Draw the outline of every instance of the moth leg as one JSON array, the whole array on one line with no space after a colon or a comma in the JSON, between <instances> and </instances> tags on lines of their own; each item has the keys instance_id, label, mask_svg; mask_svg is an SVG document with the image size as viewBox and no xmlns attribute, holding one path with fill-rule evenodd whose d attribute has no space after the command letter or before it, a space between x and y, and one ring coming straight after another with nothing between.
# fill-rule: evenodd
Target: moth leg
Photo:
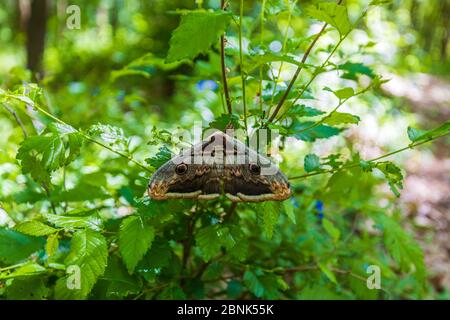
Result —
<instances>
[{"instance_id":1,"label":"moth leg","mask_svg":"<svg viewBox=\"0 0 450 320\"><path fill-rule=\"evenodd\" d=\"M202 194L198 196L198 199L201 200L212 200L217 198L221 196L220 195L219 193L215 193L211 194Z\"/></svg>"},{"instance_id":2,"label":"moth leg","mask_svg":"<svg viewBox=\"0 0 450 320\"><path fill-rule=\"evenodd\" d=\"M279 200L274 194L270 194L252 195L246 195L241 193L237 193L237 195L242 201L251 202L258 202L270 200Z\"/></svg>"},{"instance_id":3,"label":"moth leg","mask_svg":"<svg viewBox=\"0 0 450 320\"><path fill-rule=\"evenodd\" d=\"M197 198L202 192L203 191L199 190L198 191L186 193L168 193L164 196L168 199L186 199Z\"/></svg>"},{"instance_id":4,"label":"moth leg","mask_svg":"<svg viewBox=\"0 0 450 320\"><path fill-rule=\"evenodd\" d=\"M231 200L233 202L240 202L242 201L240 197L233 195L229 193L227 193L225 194L227 198Z\"/></svg>"}]
</instances>

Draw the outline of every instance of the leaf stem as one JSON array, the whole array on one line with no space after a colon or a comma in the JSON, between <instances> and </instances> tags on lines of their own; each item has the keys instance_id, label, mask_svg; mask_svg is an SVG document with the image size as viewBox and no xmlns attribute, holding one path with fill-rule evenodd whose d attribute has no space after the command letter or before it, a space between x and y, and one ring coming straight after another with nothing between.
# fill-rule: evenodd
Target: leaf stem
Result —
<instances>
[{"instance_id":1,"label":"leaf stem","mask_svg":"<svg viewBox=\"0 0 450 320\"><path fill-rule=\"evenodd\" d=\"M2 272L17 268L22 266L30 262L23 262L21 263L9 266L2 268L0 268L0 272Z\"/></svg>"},{"instance_id":2,"label":"leaf stem","mask_svg":"<svg viewBox=\"0 0 450 320\"><path fill-rule=\"evenodd\" d=\"M242 95L243 105L244 119L245 129L248 133L247 116L246 92L246 77L244 73L243 62L243 53L242 36L242 32L243 14L244 0L241 0L240 5L240 10L239 31L239 50L240 66L240 70L242 86Z\"/></svg>"},{"instance_id":3,"label":"leaf stem","mask_svg":"<svg viewBox=\"0 0 450 320\"><path fill-rule=\"evenodd\" d=\"M232 113L232 109L231 100L229 95L229 91L227 79L226 75L225 56L225 44L226 40L225 38L225 34L222 34L220 38L220 49L221 67L222 79L225 98L228 112L230 114ZM225 0L221 0L221 10L225 10L226 5L225 4Z\"/></svg>"},{"instance_id":4,"label":"leaf stem","mask_svg":"<svg viewBox=\"0 0 450 320\"><path fill-rule=\"evenodd\" d=\"M288 37L289 28L292 16L292 6L294 6L294 8L298 0L295 0L291 7L290 2L289 3L288 20L286 28L283 39L282 52L284 54L285 54L287 41ZM284 62L285 61L281 61L277 74L273 90L272 89L271 103L269 107L268 114L270 114L272 105L277 87L278 81L280 77Z\"/></svg>"},{"instance_id":5,"label":"leaf stem","mask_svg":"<svg viewBox=\"0 0 450 320\"><path fill-rule=\"evenodd\" d=\"M263 109L262 90L263 74L263 66L262 63L259 67L259 104L261 115L263 111ZM260 20L260 47L264 46L263 45L264 25L264 18L265 4L266 0L263 0L262 2ZM264 117L263 114L262 117Z\"/></svg>"},{"instance_id":6,"label":"leaf stem","mask_svg":"<svg viewBox=\"0 0 450 320\"><path fill-rule=\"evenodd\" d=\"M343 99L340 99L338 105L330 112L326 115L324 116L318 121L314 123L310 126L301 130L297 131L296 134L304 132L314 128L322 124L329 118L347 101L351 98L362 94L369 90L372 86L373 85L369 85L369 86L362 90L356 93L351 97Z\"/></svg>"},{"instance_id":7,"label":"leaf stem","mask_svg":"<svg viewBox=\"0 0 450 320\"><path fill-rule=\"evenodd\" d=\"M450 134L450 131L447 132L434 137L430 137L429 139L410 144L400 149L393 151L372 159L371 159L366 162L373 162L389 157L398 153L400 153L409 149L412 149L418 146L432 141ZM289 180L302 179L318 175L337 172L344 169L348 169L353 168L359 166L359 163L353 163L337 168L327 170L319 171L303 175L291 177L288 178Z\"/></svg>"},{"instance_id":8,"label":"leaf stem","mask_svg":"<svg viewBox=\"0 0 450 320\"><path fill-rule=\"evenodd\" d=\"M116 150L105 144L91 137L83 132L79 130L75 129L81 136L87 140L96 144L122 157L135 164L141 168L148 172L152 172L151 170L130 156L120 151ZM39 106L35 104L34 108L48 117L56 122L66 126L70 126L67 123L48 112Z\"/></svg>"},{"instance_id":9,"label":"leaf stem","mask_svg":"<svg viewBox=\"0 0 450 320\"><path fill-rule=\"evenodd\" d=\"M322 35L329 23L325 23L310 45L305 52L302 58L301 63L301 64L297 69L286 90L277 105L274 111L268 120L269 123L273 122L273 121L279 112L281 108L288 96L293 87L294 84L303 68L303 65L311 52L311 51L317 42L318 40ZM338 3L339 5L342 1L343 0L339 0Z\"/></svg>"}]
</instances>

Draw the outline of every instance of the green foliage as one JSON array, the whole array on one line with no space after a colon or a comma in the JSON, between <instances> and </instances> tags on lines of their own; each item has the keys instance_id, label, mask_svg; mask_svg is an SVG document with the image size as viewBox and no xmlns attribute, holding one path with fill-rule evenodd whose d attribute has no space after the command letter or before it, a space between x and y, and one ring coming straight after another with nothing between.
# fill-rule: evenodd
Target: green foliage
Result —
<instances>
[{"instance_id":1,"label":"green foliage","mask_svg":"<svg viewBox=\"0 0 450 320\"><path fill-rule=\"evenodd\" d=\"M79 267L80 283L80 288L71 289L67 287L68 276L59 279L56 284L55 291L55 297L58 299L79 299L86 298L96 282L99 276L103 275L107 264L108 253L106 240L102 235L88 229L86 229L75 232L72 238L69 255L65 258L64 262L67 267L74 266Z\"/></svg>"},{"instance_id":2,"label":"green foliage","mask_svg":"<svg viewBox=\"0 0 450 320\"><path fill-rule=\"evenodd\" d=\"M313 154L309 154L305 156L304 163L304 168L306 172L311 172L320 169L320 159L317 155Z\"/></svg>"},{"instance_id":3,"label":"green foliage","mask_svg":"<svg viewBox=\"0 0 450 320\"><path fill-rule=\"evenodd\" d=\"M271 299L275 299L279 298L280 294L280 290L286 290L288 286L283 279L279 276L272 273L263 272L261 269L257 269L255 270L249 270L245 271L243 279L245 284L250 291L258 298Z\"/></svg>"},{"instance_id":4,"label":"green foliage","mask_svg":"<svg viewBox=\"0 0 450 320\"><path fill-rule=\"evenodd\" d=\"M180 24L177 29L173 32L170 42L170 47L166 61L169 63L185 59L192 59L201 53L206 53L213 43L217 42L221 33L223 33L231 18L231 14L221 11L195 11L187 13L182 16Z\"/></svg>"},{"instance_id":5,"label":"green foliage","mask_svg":"<svg viewBox=\"0 0 450 320\"><path fill-rule=\"evenodd\" d=\"M319 20L327 23L331 25L337 29L342 37L344 36L352 30L352 26L348 18L347 7L333 3L319 3L317 6L308 8L308 14L312 17Z\"/></svg>"},{"instance_id":6,"label":"green foliage","mask_svg":"<svg viewBox=\"0 0 450 320\"><path fill-rule=\"evenodd\" d=\"M161 146L156 154L156 155L150 158L146 159L146 162L153 167L157 169L169 160L170 160L172 156L172 152L165 146Z\"/></svg>"},{"instance_id":7,"label":"green foliage","mask_svg":"<svg viewBox=\"0 0 450 320\"><path fill-rule=\"evenodd\" d=\"M119 240L120 252L130 274L133 273L136 266L151 246L155 236L155 229L139 216L130 216L122 221L119 234Z\"/></svg>"},{"instance_id":8,"label":"green foliage","mask_svg":"<svg viewBox=\"0 0 450 320\"><path fill-rule=\"evenodd\" d=\"M423 253L420 247L402 227L392 219L382 214L375 218L379 226L383 230L384 236L384 240L386 247L402 271L410 272L413 266L418 282L422 285L424 285L426 274L426 270Z\"/></svg>"},{"instance_id":9,"label":"green foliage","mask_svg":"<svg viewBox=\"0 0 450 320\"><path fill-rule=\"evenodd\" d=\"M360 120L360 118L359 117L348 113L334 112L328 117L324 120L324 123L331 125L350 124L358 124Z\"/></svg>"},{"instance_id":10,"label":"green foliage","mask_svg":"<svg viewBox=\"0 0 450 320\"><path fill-rule=\"evenodd\" d=\"M409 138L412 142L416 142L423 141L428 139L432 139L434 137L447 134L450 132L450 121L447 121L447 122L440 126L434 129L426 131L424 130L417 129L410 127L408 127L407 133Z\"/></svg>"},{"instance_id":11,"label":"green foliage","mask_svg":"<svg viewBox=\"0 0 450 320\"><path fill-rule=\"evenodd\" d=\"M41 238L30 237L15 231L1 228L0 231L0 261L3 263L13 264L25 259L34 253L42 248L44 243Z\"/></svg>"},{"instance_id":12,"label":"green foliage","mask_svg":"<svg viewBox=\"0 0 450 320\"><path fill-rule=\"evenodd\" d=\"M316 125L316 123L308 121L302 122L294 121L289 129L292 133L292 135L298 139L308 142L313 142L317 139L325 139L339 134L340 130L334 127L320 124L321 125Z\"/></svg>"},{"instance_id":13,"label":"green foliage","mask_svg":"<svg viewBox=\"0 0 450 320\"><path fill-rule=\"evenodd\" d=\"M411 59L420 57L420 66L449 59L435 59L442 47L429 54L419 50L420 34L404 25L405 15L405 5L398 2L367 20L362 19L369 8L389 1L352 2L347 13L347 3L320 2L308 8L286 1L244 2L243 19L238 18L239 2L229 2L225 10L206 8L217 4L203 2L203 9L193 10L194 2L189 5L181 1L129 2L139 10L129 12L121 0L114 3L122 9L115 22L99 21L92 14L106 1L82 1L86 9L86 25L95 25L101 36L88 27L75 33L48 27L40 85L32 83L37 73L21 66L23 31L5 28L4 20L16 15L14 7L0 9L0 46L7 48L0 58L20 64L9 69L9 61L0 66L0 154L0 299L398 299L437 298L426 272L423 251L411 235L418 227L396 209L402 207L383 185L387 183L397 197L403 187L403 162L394 154L412 149L450 133L450 121L429 130L408 127L407 135L412 143L371 160L361 158L359 135L345 130L369 116L384 124L395 124L399 117L413 118L405 103L386 97L379 86L386 81L377 73L386 70L411 71ZM189 129L201 121L206 129L246 129L248 135L265 128L280 132L280 167L289 178L292 194L285 202L231 203L226 197L205 201L181 200L153 201L145 195L150 175L170 159L179 148L172 140L175 128ZM369 19L380 19L398 40L390 64L379 53L385 44L373 31ZM375 265L381 268L382 290L369 290L366 284L368 265ZM233 113L227 112L222 75L226 76ZM224 69L221 64L220 35L225 35ZM81 289L72 287L79 267ZM329 26L319 35L317 30L324 22ZM385 20L399 12L400 20ZM58 24L57 17L49 17L49 24ZM283 102L273 121L268 119ZM291 82L291 77L297 70L299 77ZM381 136L391 131L380 128ZM107 4L108 13L117 13ZM406 36L414 34L414 43ZM430 38L426 45L438 41ZM390 143L377 148L387 149Z\"/></svg>"},{"instance_id":14,"label":"green foliage","mask_svg":"<svg viewBox=\"0 0 450 320\"><path fill-rule=\"evenodd\" d=\"M41 222L37 221L33 220L35 221L27 221L19 224L15 226L15 230L24 234L35 236L40 236L49 235L54 233L58 230L56 229L51 227Z\"/></svg>"}]
</instances>

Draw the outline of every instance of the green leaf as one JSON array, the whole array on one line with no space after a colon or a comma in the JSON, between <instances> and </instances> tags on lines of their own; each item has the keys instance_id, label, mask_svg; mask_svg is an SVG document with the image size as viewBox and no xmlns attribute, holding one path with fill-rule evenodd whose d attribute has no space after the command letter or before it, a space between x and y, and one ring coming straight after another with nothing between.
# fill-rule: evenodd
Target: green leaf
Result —
<instances>
[{"instance_id":1,"label":"green leaf","mask_svg":"<svg viewBox=\"0 0 450 320\"><path fill-rule=\"evenodd\" d=\"M296 224L296 222L295 209L293 204L291 200L290 199L288 200L283 202L284 210L286 214L291 221L292 223Z\"/></svg>"},{"instance_id":2,"label":"green leaf","mask_svg":"<svg viewBox=\"0 0 450 320\"><path fill-rule=\"evenodd\" d=\"M163 165L164 164L171 159L172 155L172 152L165 146L163 146L159 148L159 150L156 155L150 158L145 159L146 163L147 163L156 169Z\"/></svg>"},{"instance_id":3,"label":"green leaf","mask_svg":"<svg viewBox=\"0 0 450 320\"><path fill-rule=\"evenodd\" d=\"M206 269L201 278L202 281L215 280L217 280L222 274L224 270L224 266L222 263L215 261L216 262L212 262Z\"/></svg>"},{"instance_id":4,"label":"green leaf","mask_svg":"<svg viewBox=\"0 0 450 320\"><path fill-rule=\"evenodd\" d=\"M326 113L322 111L305 105L298 105L298 104L289 108L288 112L286 113L289 115L294 115L298 117L312 117L320 115Z\"/></svg>"},{"instance_id":5,"label":"green leaf","mask_svg":"<svg viewBox=\"0 0 450 320\"><path fill-rule=\"evenodd\" d=\"M336 228L332 222L328 219L324 218L322 221L323 226L326 231L332 238L334 242L337 242L339 239L341 234L338 228Z\"/></svg>"},{"instance_id":6,"label":"green leaf","mask_svg":"<svg viewBox=\"0 0 450 320\"><path fill-rule=\"evenodd\" d=\"M92 137L99 138L101 141L117 150L121 150L128 151L129 140L130 139L126 137L123 129L119 127L111 125L107 125L99 123L91 126L87 131L88 135Z\"/></svg>"},{"instance_id":7,"label":"green leaf","mask_svg":"<svg viewBox=\"0 0 450 320\"><path fill-rule=\"evenodd\" d=\"M351 124L358 124L360 120L358 116L347 113L336 112L332 112L329 116L325 118L324 123L331 125L335 125L346 124L350 123Z\"/></svg>"},{"instance_id":8,"label":"green leaf","mask_svg":"<svg viewBox=\"0 0 450 320\"><path fill-rule=\"evenodd\" d=\"M419 245L417 244L409 234L405 232L405 229L401 226L392 218L382 214L377 214L373 217L383 231L385 245L389 252L397 263L402 271L406 272L410 272L413 265L414 267L417 278L423 285L426 280L426 269L423 252Z\"/></svg>"},{"instance_id":9,"label":"green leaf","mask_svg":"<svg viewBox=\"0 0 450 320\"><path fill-rule=\"evenodd\" d=\"M72 238L70 251L65 260L66 267L75 266L79 267L80 285L80 289L75 288L71 289L67 286L70 275L59 279L56 284L55 291L55 295L56 299L83 299L87 297L99 277L104 273L107 263L108 253L106 240L102 235L89 229L86 229L75 232Z\"/></svg>"},{"instance_id":10,"label":"green leaf","mask_svg":"<svg viewBox=\"0 0 450 320\"><path fill-rule=\"evenodd\" d=\"M227 287L227 296L232 299L237 299L242 293L244 288L240 281L232 280L228 282Z\"/></svg>"},{"instance_id":11,"label":"green leaf","mask_svg":"<svg viewBox=\"0 0 450 320\"><path fill-rule=\"evenodd\" d=\"M80 133L71 126L54 123L51 123L46 129L42 135L29 137L23 141L17 153L16 158L21 161L24 173L31 173L34 179L36 177L38 181L42 181L43 171L52 172L59 168L67 165L75 159L79 154L83 139Z\"/></svg>"},{"instance_id":12,"label":"green leaf","mask_svg":"<svg viewBox=\"0 0 450 320\"><path fill-rule=\"evenodd\" d=\"M375 75L372 69L368 67L361 63L354 63L349 61L345 63L338 66L339 71L340 70L344 70L346 72L340 77L346 79L357 80L357 77L359 74L366 75L372 79Z\"/></svg>"},{"instance_id":13,"label":"green leaf","mask_svg":"<svg viewBox=\"0 0 450 320\"><path fill-rule=\"evenodd\" d=\"M450 133L450 121L448 121L436 128L431 130L423 130L417 129L410 127L408 127L407 132L409 139L413 142L414 142L431 139L433 137L434 137Z\"/></svg>"},{"instance_id":14,"label":"green leaf","mask_svg":"<svg viewBox=\"0 0 450 320\"><path fill-rule=\"evenodd\" d=\"M209 128L212 128L217 129L223 132L225 132L227 128L232 127L236 129L242 128L239 121L240 120L238 115L234 114L222 114L213 121L209 123Z\"/></svg>"},{"instance_id":15,"label":"green leaf","mask_svg":"<svg viewBox=\"0 0 450 320\"><path fill-rule=\"evenodd\" d=\"M100 219L96 216L75 216L71 215L69 216L50 214L43 214L43 217L47 219L47 221L59 227L71 230L81 228L89 228L96 231L100 230L101 225L102 223Z\"/></svg>"},{"instance_id":16,"label":"green leaf","mask_svg":"<svg viewBox=\"0 0 450 320\"><path fill-rule=\"evenodd\" d=\"M272 299L278 299L280 296L280 291L286 290L288 286L283 279L279 276L273 273L268 272L264 272L258 268L254 270L246 270L243 277L244 283L251 293L252 292L257 298Z\"/></svg>"},{"instance_id":17,"label":"green leaf","mask_svg":"<svg viewBox=\"0 0 450 320\"><path fill-rule=\"evenodd\" d=\"M421 137L425 136L427 132L428 131L412 128L413 127L408 127L407 132L409 138L411 142L415 142L421 139Z\"/></svg>"},{"instance_id":18,"label":"green leaf","mask_svg":"<svg viewBox=\"0 0 450 320\"><path fill-rule=\"evenodd\" d=\"M317 155L313 154L309 154L305 156L304 163L304 168L306 172L310 172L318 170L320 170L320 159Z\"/></svg>"},{"instance_id":19,"label":"green leaf","mask_svg":"<svg viewBox=\"0 0 450 320\"><path fill-rule=\"evenodd\" d=\"M170 46L166 62L168 63L187 59L192 60L201 53L204 53L208 51L212 44L217 43L221 34L224 33L227 26L231 18L231 14L221 10L219 11L192 11L182 16L180 24L173 32L170 41Z\"/></svg>"},{"instance_id":20,"label":"green leaf","mask_svg":"<svg viewBox=\"0 0 450 320\"><path fill-rule=\"evenodd\" d=\"M170 285L172 286L167 287L159 294L158 299L165 300L182 300L186 299L186 295L182 289L178 286L174 285Z\"/></svg>"},{"instance_id":21,"label":"green leaf","mask_svg":"<svg viewBox=\"0 0 450 320\"><path fill-rule=\"evenodd\" d=\"M316 19L327 23L331 25L337 29L342 37L352 30L352 26L350 22L348 17L347 8L343 5L339 5L335 3L320 3L314 7L309 7L307 10L308 15Z\"/></svg>"},{"instance_id":22,"label":"green leaf","mask_svg":"<svg viewBox=\"0 0 450 320\"><path fill-rule=\"evenodd\" d=\"M380 170L384 175L389 185L392 192L398 197L400 196L400 191L399 193L398 189L403 189L403 176L401 172L401 169L393 163L389 161L385 161L376 164L376 168Z\"/></svg>"},{"instance_id":23,"label":"green leaf","mask_svg":"<svg viewBox=\"0 0 450 320\"><path fill-rule=\"evenodd\" d=\"M230 234L228 227L222 227L216 224L201 229L198 233L196 237L196 242L200 249L204 260L206 262L219 253L222 246L226 246L227 248L231 248L236 244L233 238Z\"/></svg>"},{"instance_id":24,"label":"green leaf","mask_svg":"<svg viewBox=\"0 0 450 320\"><path fill-rule=\"evenodd\" d=\"M177 63L165 64L164 59L156 57L151 53L147 53L131 62L123 68L119 70L114 70L111 72L110 79L113 82L117 80L118 78L131 75L138 75L142 76L146 78L150 78L155 72L155 67L164 71L169 71L175 69L179 67L181 63Z\"/></svg>"},{"instance_id":25,"label":"green leaf","mask_svg":"<svg viewBox=\"0 0 450 320\"><path fill-rule=\"evenodd\" d=\"M31 237L15 231L0 228L0 262L8 264L13 264L25 259L35 252L43 248L44 242L42 238Z\"/></svg>"},{"instance_id":26,"label":"green leaf","mask_svg":"<svg viewBox=\"0 0 450 320\"><path fill-rule=\"evenodd\" d=\"M295 65L299 67L306 68L310 67L311 65L306 64L296 60L294 57L287 55L282 55L269 52L265 52L264 54L257 54L248 56L249 60L244 67L247 73L249 73L264 64L274 62L280 62L278 61L284 62Z\"/></svg>"},{"instance_id":27,"label":"green leaf","mask_svg":"<svg viewBox=\"0 0 450 320\"><path fill-rule=\"evenodd\" d=\"M0 274L0 279L5 279L21 277L27 277L32 276L46 272L46 269L42 266L34 262L30 261L31 262L28 262L22 266L14 270L13 272L4 274Z\"/></svg>"},{"instance_id":28,"label":"green leaf","mask_svg":"<svg viewBox=\"0 0 450 320\"><path fill-rule=\"evenodd\" d=\"M325 263L319 262L318 265L320 269L326 276L329 280L336 284L337 284L337 281L335 276L333 272Z\"/></svg>"},{"instance_id":29,"label":"green leaf","mask_svg":"<svg viewBox=\"0 0 450 320\"><path fill-rule=\"evenodd\" d=\"M26 278L20 278L14 279L11 285L6 288L6 293L7 299L12 300L43 300L48 296L49 290L45 285L43 279L39 277L30 277Z\"/></svg>"},{"instance_id":30,"label":"green leaf","mask_svg":"<svg viewBox=\"0 0 450 320\"><path fill-rule=\"evenodd\" d=\"M144 268L145 270L152 269L160 269L169 265L173 253L168 243L159 241L155 241L152 245L150 249L138 265L136 272L141 272Z\"/></svg>"},{"instance_id":31,"label":"green leaf","mask_svg":"<svg viewBox=\"0 0 450 320\"><path fill-rule=\"evenodd\" d=\"M139 278L129 275L125 267L120 259L116 255L111 255L108 261L108 265L103 276L100 278L99 283L104 282L106 286L106 298L122 298L126 297L131 294L137 294L142 288L142 282Z\"/></svg>"},{"instance_id":32,"label":"green leaf","mask_svg":"<svg viewBox=\"0 0 450 320\"><path fill-rule=\"evenodd\" d=\"M346 87L338 90L334 90L328 87L324 87L324 89L323 90L332 92L337 98L341 100L350 98L351 97L355 95L354 89L350 87Z\"/></svg>"},{"instance_id":33,"label":"green leaf","mask_svg":"<svg viewBox=\"0 0 450 320\"><path fill-rule=\"evenodd\" d=\"M56 232L58 230L56 229L51 227L39 221L33 220L29 221L27 221L19 224L14 227L14 230L28 235L37 236L42 236L51 234Z\"/></svg>"},{"instance_id":34,"label":"green leaf","mask_svg":"<svg viewBox=\"0 0 450 320\"><path fill-rule=\"evenodd\" d=\"M324 139L340 134L341 130L337 128L325 125L321 125L315 126L315 122L302 122L294 121L292 125L290 126L289 130L294 137L301 140L309 142L313 142L317 139Z\"/></svg>"},{"instance_id":35,"label":"green leaf","mask_svg":"<svg viewBox=\"0 0 450 320\"><path fill-rule=\"evenodd\" d=\"M393 1L391 0L372 0L369 5L372 6L382 5L389 4Z\"/></svg>"},{"instance_id":36,"label":"green leaf","mask_svg":"<svg viewBox=\"0 0 450 320\"><path fill-rule=\"evenodd\" d=\"M58 234L54 233L56 234L50 234L52 235L48 236L46 244L46 251L48 256L50 257L56 254L57 251L59 246Z\"/></svg>"},{"instance_id":37,"label":"green leaf","mask_svg":"<svg viewBox=\"0 0 450 320\"><path fill-rule=\"evenodd\" d=\"M279 216L281 210L279 202L270 201L266 201L258 205L258 209L257 212L262 215L262 227L263 231L267 238L271 239L273 235L274 229L278 222Z\"/></svg>"},{"instance_id":38,"label":"green leaf","mask_svg":"<svg viewBox=\"0 0 450 320\"><path fill-rule=\"evenodd\" d=\"M151 246L155 236L155 232L154 227L150 225L140 216L129 216L122 221L119 234L119 246L121 255L130 274L134 272L135 267L144 256Z\"/></svg>"},{"instance_id":39,"label":"green leaf","mask_svg":"<svg viewBox=\"0 0 450 320\"><path fill-rule=\"evenodd\" d=\"M325 286L321 284L316 284L313 286L304 288L301 292L299 298L299 299L304 300L342 300L343 298L341 295L337 294L335 289L331 290Z\"/></svg>"}]
</instances>

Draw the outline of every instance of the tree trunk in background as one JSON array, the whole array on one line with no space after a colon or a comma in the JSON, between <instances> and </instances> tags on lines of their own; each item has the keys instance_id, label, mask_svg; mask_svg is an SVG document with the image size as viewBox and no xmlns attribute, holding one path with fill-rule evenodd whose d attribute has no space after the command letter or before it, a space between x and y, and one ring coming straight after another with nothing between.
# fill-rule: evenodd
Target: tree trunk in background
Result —
<instances>
[{"instance_id":1,"label":"tree trunk in background","mask_svg":"<svg viewBox=\"0 0 450 320\"><path fill-rule=\"evenodd\" d=\"M44 51L46 30L47 14L47 0L31 0L31 10L27 26L27 40L26 44L27 54L27 67L35 74L42 75L42 60Z\"/></svg>"}]
</instances>

